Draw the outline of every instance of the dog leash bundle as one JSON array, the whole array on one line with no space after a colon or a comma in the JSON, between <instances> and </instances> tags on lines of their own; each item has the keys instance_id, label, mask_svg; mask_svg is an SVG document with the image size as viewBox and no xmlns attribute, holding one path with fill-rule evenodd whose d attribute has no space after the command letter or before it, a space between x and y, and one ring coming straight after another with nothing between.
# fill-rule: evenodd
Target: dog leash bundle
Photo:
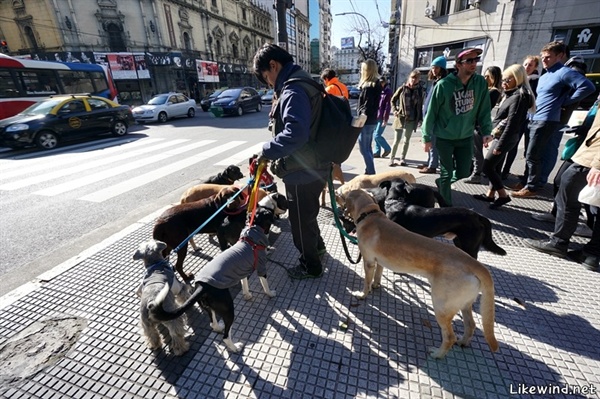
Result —
<instances>
[{"instance_id":1,"label":"dog leash bundle","mask_svg":"<svg viewBox=\"0 0 600 399\"><path fill-rule=\"evenodd\" d=\"M345 253L347 258L352 264L356 264L360 262L361 256L360 252L355 262L351 256L348 249L345 238L346 238L353 244L357 245L359 240L355 237L349 235L343 227L339 219L337 203L335 197L335 190L333 184L333 168L330 168L330 171L327 183L330 196L330 200L332 205L332 211L336 225L336 226L340 233L340 236Z\"/></svg>"},{"instance_id":2,"label":"dog leash bundle","mask_svg":"<svg viewBox=\"0 0 600 399\"><path fill-rule=\"evenodd\" d=\"M260 180L261 175L267 164L266 162L262 161L258 163L258 165L254 179L254 184L250 195L249 204L252 207L250 220L248 224L252 226L256 212L258 200L258 191Z\"/></svg>"},{"instance_id":3,"label":"dog leash bundle","mask_svg":"<svg viewBox=\"0 0 600 399\"><path fill-rule=\"evenodd\" d=\"M248 185L246 185L238 190L234 195L230 198L212 215L203 223L195 230L183 241L172 251L176 253L192 239L195 235L199 233L201 229L205 227L214 217L227 207L230 203L234 201L236 197L242 193Z\"/></svg>"}]
</instances>

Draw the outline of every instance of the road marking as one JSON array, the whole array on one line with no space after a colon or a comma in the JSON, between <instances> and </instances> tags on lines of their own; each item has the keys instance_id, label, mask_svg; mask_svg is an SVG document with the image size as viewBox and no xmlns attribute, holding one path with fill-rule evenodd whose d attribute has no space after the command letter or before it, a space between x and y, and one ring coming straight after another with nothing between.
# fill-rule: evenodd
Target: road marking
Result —
<instances>
[{"instance_id":1,"label":"road marking","mask_svg":"<svg viewBox=\"0 0 600 399\"><path fill-rule=\"evenodd\" d=\"M10 165L13 166L8 172L2 164L2 173L0 176L0 180L5 180L41 170L47 170L49 162L53 168L59 166L77 162L84 160L88 161L91 156L105 157L105 156L125 150L129 151L138 147L152 144L165 139L162 138L146 138L148 139L138 140L132 143L125 143L128 147L116 146L106 147L106 145L98 146L91 146L84 148L82 152L72 153L68 153L57 155L51 158L41 158L15 162L14 159ZM99 149L102 151L90 152Z\"/></svg>"},{"instance_id":2,"label":"road marking","mask_svg":"<svg viewBox=\"0 0 600 399\"><path fill-rule=\"evenodd\" d=\"M214 164L214 165L221 166L236 165L242 161L246 166L249 159L252 155L256 154L260 154L262 151L262 147L264 143L257 143L257 144L249 148L239 152L230 157L224 159Z\"/></svg>"},{"instance_id":3,"label":"road marking","mask_svg":"<svg viewBox=\"0 0 600 399\"><path fill-rule=\"evenodd\" d=\"M120 165L113 168L104 170L95 174L89 175L41 190L34 192L34 194L46 196L53 196L77 189L118 175L145 166L162 161L176 155L196 149L200 147L205 146L214 142L214 140L203 140L184 146L172 150L151 155L126 164Z\"/></svg>"},{"instance_id":4,"label":"road marking","mask_svg":"<svg viewBox=\"0 0 600 399\"><path fill-rule=\"evenodd\" d=\"M154 151L160 150L189 141L186 139L178 139L161 143L148 147L133 151L128 151L110 157L106 157L90 162L81 163L72 167L65 168L44 174L34 176L10 183L0 185L0 190L14 190L66 176L73 174L78 174L83 171L97 168L102 166L134 157Z\"/></svg>"},{"instance_id":5,"label":"road marking","mask_svg":"<svg viewBox=\"0 0 600 399\"><path fill-rule=\"evenodd\" d=\"M136 188L140 187L158 179L169 175L180 170L184 169L197 163L238 146L245 144L247 141L233 141L216 147L158 169L154 170L142 175L122 182L90 194L79 198L81 200L99 203L130 191Z\"/></svg>"}]
</instances>

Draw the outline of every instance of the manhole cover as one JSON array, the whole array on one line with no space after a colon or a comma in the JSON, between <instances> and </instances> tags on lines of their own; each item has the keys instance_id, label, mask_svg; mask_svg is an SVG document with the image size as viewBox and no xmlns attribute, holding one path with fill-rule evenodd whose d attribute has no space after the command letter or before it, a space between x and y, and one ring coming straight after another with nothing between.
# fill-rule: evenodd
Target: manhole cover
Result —
<instances>
[{"instance_id":1,"label":"manhole cover","mask_svg":"<svg viewBox=\"0 0 600 399\"><path fill-rule=\"evenodd\" d=\"M78 339L81 332L87 325L87 321L82 318L67 316L36 322L3 344L0 348L0 386L18 382L34 375L41 370L55 363L65 356Z\"/></svg>"}]
</instances>

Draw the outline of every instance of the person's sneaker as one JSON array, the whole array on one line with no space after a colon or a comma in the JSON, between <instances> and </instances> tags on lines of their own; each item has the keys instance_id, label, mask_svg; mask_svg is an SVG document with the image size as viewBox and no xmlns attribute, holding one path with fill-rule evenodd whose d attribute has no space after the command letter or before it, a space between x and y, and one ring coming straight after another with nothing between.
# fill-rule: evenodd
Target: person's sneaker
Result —
<instances>
[{"instance_id":1,"label":"person's sneaker","mask_svg":"<svg viewBox=\"0 0 600 399\"><path fill-rule=\"evenodd\" d=\"M479 175L475 174L464 180L465 183L470 184L481 184L481 179L482 181L481 175Z\"/></svg>"},{"instance_id":2,"label":"person's sneaker","mask_svg":"<svg viewBox=\"0 0 600 399\"><path fill-rule=\"evenodd\" d=\"M398 166L398 164L394 161L392 159L388 165L388 166L393 167Z\"/></svg>"},{"instance_id":3,"label":"person's sneaker","mask_svg":"<svg viewBox=\"0 0 600 399\"><path fill-rule=\"evenodd\" d=\"M300 280L306 279L317 278L321 277L323 274L322 268L320 271L313 271L309 272L304 265L300 264L295 267L288 269L287 271L290 278Z\"/></svg>"},{"instance_id":4,"label":"person's sneaker","mask_svg":"<svg viewBox=\"0 0 600 399\"><path fill-rule=\"evenodd\" d=\"M510 202L511 202L511 198L508 196L504 197L499 197L492 203L489 206L490 209L497 209L506 204Z\"/></svg>"},{"instance_id":5,"label":"person's sneaker","mask_svg":"<svg viewBox=\"0 0 600 399\"><path fill-rule=\"evenodd\" d=\"M557 247L549 240L542 240L524 239L523 241L525 245L538 251L554 256L562 258L567 258L567 248L562 249Z\"/></svg>"},{"instance_id":6,"label":"person's sneaker","mask_svg":"<svg viewBox=\"0 0 600 399\"><path fill-rule=\"evenodd\" d=\"M570 251L566 254L568 259L581 264L589 270L591 271L600 272L599 260L600 262L600 256L588 254L581 249L579 250Z\"/></svg>"},{"instance_id":7,"label":"person's sneaker","mask_svg":"<svg viewBox=\"0 0 600 399\"><path fill-rule=\"evenodd\" d=\"M399 165L402 166L407 166L407 164L404 160L400 160Z\"/></svg>"},{"instance_id":8,"label":"person's sneaker","mask_svg":"<svg viewBox=\"0 0 600 399\"><path fill-rule=\"evenodd\" d=\"M574 233L574 235L581 236L579 237L591 238L592 236L593 231L586 225L582 223L579 223Z\"/></svg>"},{"instance_id":9,"label":"person's sneaker","mask_svg":"<svg viewBox=\"0 0 600 399\"><path fill-rule=\"evenodd\" d=\"M386 158L391 152L391 150L386 150L386 152L385 150L381 156L382 158Z\"/></svg>"},{"instance_id":10,"label":"person's sneaker","mask_svg":"<svg viewBox=\"0 0 600 399\"><path fill-rule=\"evenodd\" d=\"M532 214L531 217L535 220L545 222L549 222L554 223L556 219L555 216L550 213L542 213L538 214Z\"/></svg>"},{"instance_id":11,"label":"person's sneaker","mask_svg":"<svg viewBox=\"0 0 600 399\"><path fill-rule=\"evenodd\" d=\"M381 157L379 153L374 153L373 156L373 158L380 158Z\"/></svg>"},{"instance_id":12,"label":"person's sneaker","mask_svg":"<svg viewBox=\"0 0 600 399\"><path fill-rule=\"evenodd\" d=\"M527 188L522 188L521 190L513 192L512 195L513 197L522 198L529 198L534 197L538 194L536 192L532 191Z\"/></svg>"}]
</instances>

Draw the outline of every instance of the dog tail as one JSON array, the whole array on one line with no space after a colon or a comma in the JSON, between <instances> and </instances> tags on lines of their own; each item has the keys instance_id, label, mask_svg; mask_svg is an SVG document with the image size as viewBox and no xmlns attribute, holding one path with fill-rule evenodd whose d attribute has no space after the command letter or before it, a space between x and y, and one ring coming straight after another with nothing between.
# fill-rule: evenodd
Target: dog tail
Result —
<instances>
[{"instance_id":1,"label":"dog tail","mask_svg":"<svg viewBox=\"0 0 600 399\"><path fill-rule=\"evenodd\" d=\"M189 298L181 305L173 310L167 311L163 308L164 301L170 290L169 284L166 284L157 296L154 301L148 304L148 309L153 318L159 321L163 321L174 320L182 315L197 302L203 290L201 285L197 285L196 288Z\"/></svg>"},{"instance_id":2,"label":"dog tail","mask_svg":"<svg viewBox=\"0 0 600 399\"><path fill-rule=\"evenodd\" d=\"M505 250L496 244L493 240L491 223L488 218L487 218L479 214L481 223L484 225L484 238L482 244L487 250L499 255L503 255L503 256L507 254Z\"/></svg>"},{"instance_id":3,"label":"dog tail","mask_svg":"<svg viewBox=\"0 0 600 399\"><path fill-rule=\"evenodd\" d=\"M498 351L499 345L494 334L495 312L495 296L494 283L488 269L481 265L481 269L477 276L482 285L481 290L482 294L481 299L480 309L482 320L484 336L491 350L494 352Z\"/></svg>"}]
</instances>

